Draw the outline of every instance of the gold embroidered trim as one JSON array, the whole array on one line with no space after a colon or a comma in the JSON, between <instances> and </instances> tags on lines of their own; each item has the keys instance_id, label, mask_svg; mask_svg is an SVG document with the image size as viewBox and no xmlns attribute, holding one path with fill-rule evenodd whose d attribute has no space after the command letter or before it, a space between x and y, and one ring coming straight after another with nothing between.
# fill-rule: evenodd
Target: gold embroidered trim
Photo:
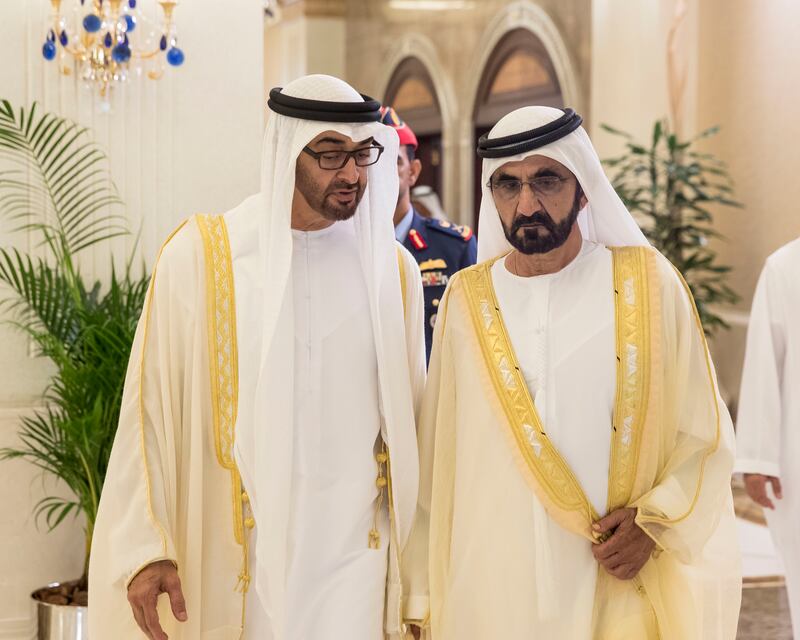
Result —
<instances>
[{"instance_id":1,"label":"gold embroidered trim","mask_svg":"<svg viewBox=\"0 0 800 640\"><path fill-rule=\"evenodd\" d=\"M251 579L249 572L249 537L245 529L252 529L254 522L252 517L245 517L245 503L249 503L249 498L242 488L241 478L236 465L233 452L238 398L238 354L236 330L235 297L231 254L227 230L222 216L198 215L196 219L203 239L206 269L209 358L215 453L219 464L230 472L231 480L233 523L234 539L243 547L243 563L235 589L247 593Z\"/></svg>"},{"instance_id":2,"label":"gold embroidered trim","mask_svg":"<svg viewBox=\"0 0 800 640\"><path fill-rule=\"evenodd\" d=\"M467 270L464 274L471 315L496 390L521 453L538 484L560 508L570 511L581 511L589 521L597 521L598 515L566 462L547 437L521 372L504 324L491 280L492 261ZM618 365L609 475L608 511L629 504L637 467L647 404L650 375L649 285L647 275L647 252L643 247L612 249L615 295L616 341Z\"/></svg>"},{"instance_id":3,"label":"gold embroidered trim","mask_svg":"<svg viewBox=\"0 0 800 640\"><path fill-rule=\"evenodd\" d=\"M206 260L209 360L212 387L211 392L214 430L214 440L217 459L220 465L231 472L234 514L234 532L237 543L243 544L242 492L240 479L233 455L234 434L237 406L238 380L233 275L227 231L222 216L198 215L197 219L203 240Z\"/></svg>"},{"instance_id":4,"label":"gold embroidered trim","mask_svg":"<svg viewBox=\"0 0 800 640\"><path fill-rule=\"evenodd\" d=\"M489 261L468 269L462 272L474 327L498 397L507 416L508 422L523 458L538 484L558 507L566 511L577 511L583 514L587 523L600 519L568 465L546 435L522 374L500 313L499 307L491 281L490 268L495 261Z\"/></svg>"},{"instance_id":5,"label":"gold embroidered trim","mask_svg":"<svg viewBox=\"0 0 800 640\"><path fill-rule=\"evenodd\" d=\"M612 422L613 426L608 488L608 512L623 507L630 503L638 462L643 429L648 405L648 393L650 381L651 346L650 339L650 297L647 264L648 255L645 247L620 247L611 249L613 264L616 324L617 390Z\"/></svg>"},{"instance_id":6,"label":"gold embroidered trim","mask_svg":"<svg viewBox=\"0 0 800 640\"><path fill-rule=\"evenodd\" d=\"M407 304L406 300L407 292L407 287L404 257L403 259L402 250L398 245L396 253L398 264L401 289L401 294L404 314L404 318L407 314Z\"/></svg>"},{"instance_id":7,"label":"gold embroidered trim","mask_svg":"<svg viewBox=\"0 0 800 640\"><path fill-rule=\"evenodd\" d=\"M144 319L142 349L140 358L139 395L138 413L140 433L140 440L144 469L147 504L148 516L159 534L162 545L162 553L166 558L167 552L166 534L163 527L158 521L153 513L152 504L151 488L144 431L144 395L143 390L145 365L144 361L149 329L149 322L153 296L156 283L156 276L158 264L164 249L170 241L185 225L187 221L184 221L172 232L161 247L152 273L150 286L147 294L145 310L143 314Z\"/></svg>"}]
</instances>

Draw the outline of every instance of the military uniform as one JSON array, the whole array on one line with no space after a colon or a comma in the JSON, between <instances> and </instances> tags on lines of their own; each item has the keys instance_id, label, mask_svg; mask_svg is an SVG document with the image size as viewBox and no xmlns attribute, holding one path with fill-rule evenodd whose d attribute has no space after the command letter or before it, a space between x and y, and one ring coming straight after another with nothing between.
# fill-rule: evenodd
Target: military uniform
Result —
<instances>
[{"instance_id":1,"label":"military uniform","mask_svg":"<svg viewBox=\"0 0 800 640\"><path fill-rule=\"evenodd\" d=\"M429 219L420 215L414 210L411 226L403 242L404 246L412 253L419 265L422 277L425 307L426 360L429 360L432 345L433 329L436 321L438 306L450 277L457 271L475 264L477 256L477 242L470 227L457 225L445 220Z\"/></svg>"}]
</instances>

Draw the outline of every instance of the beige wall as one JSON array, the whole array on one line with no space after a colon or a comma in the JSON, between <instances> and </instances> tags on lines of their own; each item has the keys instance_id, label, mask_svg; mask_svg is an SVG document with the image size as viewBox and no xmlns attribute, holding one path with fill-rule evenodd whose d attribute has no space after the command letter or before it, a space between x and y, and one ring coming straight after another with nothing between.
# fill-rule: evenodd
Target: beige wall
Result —
<instances>
[{"instance_id":1,"label":"beige wall","mask_svg":"<svg viewBox=\"0 0 800 640\"><path fill-rule=\"evenodd\" d=\"M284 0L274 6L275 16L264 21L264 64L263 83L264 89L263 108L265 120L269 118L270 111L266 104L270 89L285 85L292 80L307 74L325 74L346 78L345 60L346 42L345 8L346 0Z\"/></svg>"},{"instance_id":2,"label":"beige wall","mask_svg":"<svg viewBox=\"0 0 800 640\"><path fill-rule=\"evenodd\" d=\"M126 204L130 226L136 231L141 224L141 257L150 265L168 232L191 213L225 211L257 189L263 116L263 44L262 3L258 0L239 0L223 3L205 0L180 3L175 15L187 61L178 71L170 68L159 83L136 77L116 95L111 116L100 112L92 94L85 92L72 77L59 76L54 65L45 63L40 53L51 3L11 1L0 2L0 95L19 107L37 99L43 107L87 124L110 157L112 174ZM30 639L32 624L28 593L47 582L78 577L82 560L82 523L69 519L52 535L36 528L30 511L45 490L34 467L23 461L0 461L0 549L0 638ZM27 341L0 324L0 447L16 444L17 419L38 401L48 370L46 361L30 357ZM101 275L107 270L109 246L86 254L85 272ZM10 233L8 222L0 219L0 245L28 248L28 238ZM109 248L119 260L128 255L134 237L114 241ZM156 4L143 1L144 8Z\"/></svg>"},{"instance_id":3,"label":"beige wall","mask_svg":"<svg viewBox=\"0 0 800 640\"><path fill-rule=\"evenodd\" d=\"M800 178L800 165L795 142L800 136L797 105L800 98L800 40L795 29L800 22L800 4L793 0L741 0L733 4L726 0L702 0L699 13L699 59L697 117L698 126L722 125L721 133L706 146L729 163L738 198L745 206L740 210L726 210L717 216L717 228L729 241L719 244L721 259L734 267L729 284L743 297L738 309L744 313L733 316L735 328L717 339L715 354L721 377L728 386L737 392L744 347L745 321L758 275L767 256L788 241L800 235Z\"/></svg>"},{"instance_id":4,"label":"beige wall","mask_svg":"<svg viewBox=\"0 0 800 640\"><path fill-rule=\"evenodd\" d=\"M655 120L670 115L667 67L667 40L675 9L675 0L592 0L591 77L591 119L589 131L600 157L611 157L622 150L621 140L601 130L600 125L607 124L630 133L639 139L648 140ZM680 50L679 61L687 71L687 89L682 113L685 129L691 130L694 124L694 90L696 71L696 55L697 0L693 0L680 31Z\"/></svg>"},{"instance_id":5,"label":"beige wall","mask_svg":"<svg viewBox=\"0 0 800 640\"><path fill-rule=\"evenodd\" d=\"M284 85L300 76L313 73L322 73L339 77L345 77L345 37L344 4L322 5L300 1L277 7L276 21L265 21L264 34L264 85L266 93L273 87Z\"/></svg>"}]
</instances>

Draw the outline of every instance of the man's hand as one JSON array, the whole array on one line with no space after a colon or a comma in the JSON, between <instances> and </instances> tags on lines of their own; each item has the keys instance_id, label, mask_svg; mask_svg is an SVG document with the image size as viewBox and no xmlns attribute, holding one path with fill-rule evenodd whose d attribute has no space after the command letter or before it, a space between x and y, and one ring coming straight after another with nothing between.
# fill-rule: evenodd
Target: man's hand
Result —
<instances>
[{"instance_id":1,"label":"man's hand","mask_svg":"<svg viewBox=\"0 0 800 640\"><path fill-rule=\"evenodd\" d=\"M411 624L408 627L414 639L415 640L419 640L421 635L421 628L415 625Z\"/></svg>"},{"instance_id":2,"label":"man's hand","mask_svg":"<svg viewBox=\"0 0 800 640\"><path fill-rule=\"evenodd\" d=\"M147 566L136 575L129 585L128 590L128 598L136 622L150 640L167 640L168 636L160 626L156 607L158 596L162 593L167 593L170 600L172 611L178 621L187 621L186 607L177 570L171 561L165 560L153 563Z\"/></svg>"},{"instance_id":3,"label":"man's hand","mask_svg":"<svg viewBox=\"0 0 800 640\"><path fill-rule=\"evenodd\" d=\"M635 577L650 557L656 543L634 522L637 512L636 508L623 508L610 513L593 525L593 530L601 534L612 532L611 536L602 543L594 546L592 550L596 559L605 569L611 575L621 580L629 580Z\"/></svg>"},{"instance_id":4,"label":"man's hand","mask_svg":"<svg viewBox=\"0 0 800 640\"><path fill-rule=\"evenodd\" d=\"M771 484L773 493L776 499L782 499L782 491L780 479L776 477L759 474L744 474L744 480L747 493L753 501L765 508L774 509L774 504L767 495L766 486L768 482Z\"/></svg>"}]
</instances>

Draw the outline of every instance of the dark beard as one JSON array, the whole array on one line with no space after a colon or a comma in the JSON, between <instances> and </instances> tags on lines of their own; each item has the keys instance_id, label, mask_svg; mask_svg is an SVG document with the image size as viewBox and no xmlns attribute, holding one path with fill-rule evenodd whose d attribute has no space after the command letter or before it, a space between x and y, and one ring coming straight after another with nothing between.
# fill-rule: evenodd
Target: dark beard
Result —
<instances>
[{"instance_id":1,"label":"dark beard","mask_svg":"<svg viewBox=\"0 0 800 640\"><path fill-rule=\"evenodd\" d=\"M331 184L323 191L302 172L298 171L296 175L297 187L312 209L318 213L324 218L335 222L347 220L353 217L364 193L364 190L359 182L353 184L342 181L338 181ZM356 188L356 196L352 204L344 205L337 202L334 194L335 190Z\"/></svg>"},{"instance_id":2,"label":"dark beard","mask_svg":"<svg viewBox=\"0 0 800 640\"><path fill-rule=\"evenodd\" d=\"M580 201L581 193L578 189L569 215L557 224L543 206L541 211L530 216L518 215L512 220L510 228L503 223L503 228L507 241L518 251L526 255L547 253L563 245L569 236L580 212ZM542 226L540 227L531 226L535 224Z\"/></svg>"}]
</instances>

